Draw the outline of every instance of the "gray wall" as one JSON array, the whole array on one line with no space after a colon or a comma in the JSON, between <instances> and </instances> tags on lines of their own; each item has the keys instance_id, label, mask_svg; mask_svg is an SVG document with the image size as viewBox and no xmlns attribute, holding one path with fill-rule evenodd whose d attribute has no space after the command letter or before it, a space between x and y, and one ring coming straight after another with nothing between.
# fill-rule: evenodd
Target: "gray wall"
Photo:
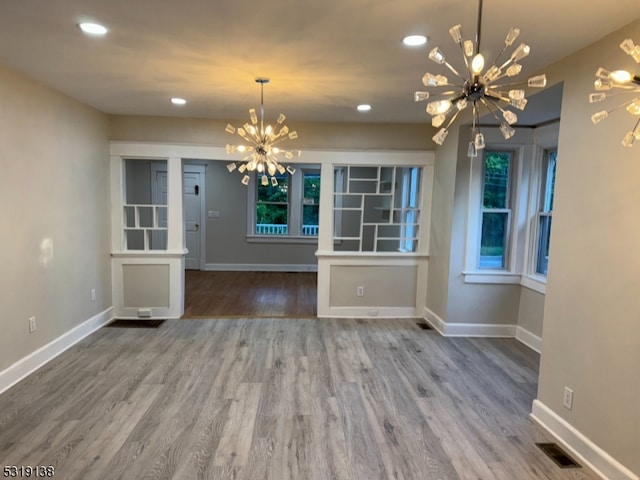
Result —
<instances>
[{"instance_id":1,"label":"gray wall","mask_svg":"<svg viewBox=\"0 0 640 480\"><path fill-rule=\"evenodd\" d=\"M600 65L612 69L623 68L637 73L640 67L617 46L627 37L640 43L640 19L629 26L560 62L548 70L551 78L561 78L565 83L560 131L553 229L544 316L543 344L539 383L538 399L634 473L640 475L639 437L640 425L640 376L638 369L640 362L640 254L640 223L638 211L640 203L640 143L628 149L621 146L621 137L633 127L637 118L623 111L616 112L598 125L591 124L590 115L604 107L589 104L587 98L593 88L594 72ZM573 409L569 411L562 406L564 385L574 389ZM620 101L613 99L609 104L617 105Z\"/></svg>"},{"instance_id":2,"label":"gray wall","mask_svg":"<svg viewBox=\"0 0 640 480\"><path fill-rule=\"evenodd\" d=\"M67 97L43 87L16 73L0 67L0 246L0 263L2 270L0 277L0 303L2 310L0 317L0 371L111 306L109 199L108 123L106 116ZM36 316L37 330L29 335L28 320L29 316ZM96 288L97 300L92 303L90 290Z\"/></svg>"},{"instance_id":3,"label":"gray wall","mask_svg":"<svg viewBox=\"0 0 640 480\"><path fill-rule=\"evenodd\" d=\"M206 166L206 209L220 212L219 218L206 218L206 264L254 264L317 265L315 254L318 242L304 244L298 243L254 243L247 241L247 188L256 187L251 182L248 187L240 183L241 175L236 172L230 174L226 167L227 161L207 161Z\"/></svg>"},{"instance_id":4,"label":"gray wall","mask_svg":"<svg viewBox=\"0 0 640 480\"><path fill-rule=\"evenodd\" d=\"M427 120L422 124L370 124L348 123L343 124L287 122L289 127L299 132L299 137L295 142L297 148L306 149L352 149L375 150L433 150L435 146L431 139L435 132ZM138 141L209 145L224 145L233 142L234 137L224 131L226 124L241 125L246 122L247 118L242 119L216 120L192 118L129 116L110 115L110 139L121 141Z\"/></svg>"}]
</instances>

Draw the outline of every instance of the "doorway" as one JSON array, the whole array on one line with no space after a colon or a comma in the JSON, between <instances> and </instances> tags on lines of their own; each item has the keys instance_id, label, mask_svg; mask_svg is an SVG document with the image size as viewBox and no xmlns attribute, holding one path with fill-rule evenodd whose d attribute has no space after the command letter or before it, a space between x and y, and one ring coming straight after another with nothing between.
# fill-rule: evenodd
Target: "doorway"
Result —
<instances>
[{"instance_id":1,"label":"doorway","mask_svg":"<svg viewBox=\"0 0 640 480\"><path fill-rule=\"evenodd\" d=\"M206 242L204 214L206 204L205 201L205 165L199 165L185 164L183 168L183 207L185 234L185 246L188 251L185 257L185 270L203 270L205 265L206 249Z\"/></svg>"}]
</instances>

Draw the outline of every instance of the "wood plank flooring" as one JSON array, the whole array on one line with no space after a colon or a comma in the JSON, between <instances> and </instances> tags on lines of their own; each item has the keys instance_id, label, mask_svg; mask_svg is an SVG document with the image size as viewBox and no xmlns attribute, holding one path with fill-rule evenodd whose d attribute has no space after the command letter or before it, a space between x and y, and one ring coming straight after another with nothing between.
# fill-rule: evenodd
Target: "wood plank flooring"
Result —
<instances>
[{"instance_id":1,"label":"wood plank flooring","mask_svg":"<svg viewBox=\"0 0 640 480\"><path fill-rule=\"evenodd\" d=\"M597 479L588 469L561 470L536 447L533 442L552 440L527 417L536 391L538 355L513 339L443 338L433 331L420 330L411 320L266 319L240 318L208 320L170 320L155 329L106 327L91 335L0 396L0 460L2 465L54 465L56 478L91 480L134 479L339 480L456 480Z\"/></svg>"},{"instance_id":2,"label":"wood plank flooring","mask_svg":"<svg viewBox=\"0 0 640 480\"><path fill-rule=\"evenodd\" d=\"M284 317L289 318L312 317L316 316L317 294L317 274L313 272L272 272L202 271L186 270L185 275L185 312L183 318L249 317Z\"/></svg>"}]
</instances>

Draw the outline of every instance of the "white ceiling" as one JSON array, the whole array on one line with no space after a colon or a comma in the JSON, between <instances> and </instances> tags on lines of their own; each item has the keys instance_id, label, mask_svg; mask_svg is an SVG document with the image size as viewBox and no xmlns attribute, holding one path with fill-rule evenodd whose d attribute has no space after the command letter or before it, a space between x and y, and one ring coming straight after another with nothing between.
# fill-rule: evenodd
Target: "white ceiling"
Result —
<instances>
[{"instance_id":1,"label":"white ceiling","mask_svg":"<svg viewBox=\"0 0 640 480\"><path fill-rule=\"evenodd\" d=\"M466 0L0 0L0 63L107 113L239 119L246 118L248 108L259 106L260 89L253 79L265 75L272 80L265 88L265 117L270 118L283 111L291 121L385 122L428 123L423 103L413 103L412 91L421 89L421 77L425 72L446 73L426 58L430 49L437 45L457 63L460 52L447 33L450 27L461 22L465 37L474 38L478 3ZM524 1L484 0L482 48L488 58L498 52L509 26L518 26L523 31L519 40L529 44L533 53L523 61L525 77L640 17L639 0L609 0L605 2L586 2L582 0L552 0ZM106 37L94 38L83 35L75 25L82 20L98 21L111 29ZM423 33L431 38L427 47L409 49L400 42L404 35ZM188 99L187 106L175 107L168 100L175 95ZM363 115L354 109L358 103L371 103L374 109Z\"/></svg>"}]
</instances>

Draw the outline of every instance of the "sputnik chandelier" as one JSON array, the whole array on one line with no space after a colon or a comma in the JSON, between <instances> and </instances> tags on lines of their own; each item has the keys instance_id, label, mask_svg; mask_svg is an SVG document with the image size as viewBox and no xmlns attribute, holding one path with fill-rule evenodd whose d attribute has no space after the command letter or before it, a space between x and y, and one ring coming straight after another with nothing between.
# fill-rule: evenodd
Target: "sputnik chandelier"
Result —
<instances>
[{"instance_id":1,"label":"sputnik chandelier","mask_svg":"<svg viewBox=\"0 0 640 480\"><path fill-rule=\"evenodd\" d=\"M529 87L542 88L546 86L546 75L534 76L527 81L502 83L498 81L518 76L523 66L518 62L529 54L531 48L523 42L514 50L510 57L500 64L500 60L505 52L515 41L521 32L518 28L512 27L507 34L504 46L489 69L484 72L485 58L480 52L482 13L482 0L479 1L476 36L475 41L463 39L461 25L456 25L449 30L450 35L462 51L462 55L466 69L462 74L448 62L443 52L437 46L429 54L429 59L440 65L445 65L456 78L450 81L446 76L427 72L422 79L423 85L436 89L432 92L416 91L414 97L415 102L429 100L426 106L426 112L432 116L432 125L440 130L433 136L433 141L439 145L443 144L448 134L448 130L462 110L471 104L473 119L471 137L468 149L468 157L476 157L485 144L484 136L479 130L480 105L485 108L500 122L500 130L505 139L511 138L516 132L511 126L517 122L517 114L506 106L523 111L527 103L523 88L526 83Z\"/></svg>"},{"instance_id":2,"label":"sputnik chandelier","mask_svg":"<svg viewBox=\"0 0 640 480\"><path fill-rule=\"evenodd\" d=\"M604 110L594 113L591 118L592 122L596 124L608 117L610 113L621 108L625 108L631 115L639 117L633 129L625 134L622 141L623 146L628 147L632 147L635 140L640 140L640 94L640 76L632 74L624 70L609 71L602 67L600 67L595 74L597 78L594 83L594 87L597 92L589 94L589 99L590 103L600 102L613 96L627 96L624 102L609 110ZM632 39L626 39L620 45L621 49L638 63L640 63L640 45L635 45ZM614 89L619 90L619 92L613 93L606 93ZM628 99L629 94L632 98Z\"/></svg>"},{"instance_id":3,"label":"sputnik chandelier","mask_svg":"<svg viewBox=\"0 0 640 480\"><path fill-rule=\"evenodd\" d=\"M278 186L276 174L284 174L286 170L291 174L295 174L295 169L290 166L284 167L277 158L281 155L288 160L301 155L301 150L286 150L275 146L285 139L297 139L297 132L289 129L284 123L285 115L279 114L276 127L264 124L264 85L269 82L268 78L258 77L255 81L261 85L261 99L259 124L255 109L249 109L250 123L245 123L242 127L236 128L228 124L224 130L232 135L236 133L251 145L226 145L227 154L239 153L246 154L242 161L232 162L227 165L228 172L232 172L237 169L240 173L244 173L241 183L247 186L250 181L250 176L247 172L257 172L261 179L261 184L266 187L269 183L269 177L272 186Z\"/></svg>"}]
</instances>

